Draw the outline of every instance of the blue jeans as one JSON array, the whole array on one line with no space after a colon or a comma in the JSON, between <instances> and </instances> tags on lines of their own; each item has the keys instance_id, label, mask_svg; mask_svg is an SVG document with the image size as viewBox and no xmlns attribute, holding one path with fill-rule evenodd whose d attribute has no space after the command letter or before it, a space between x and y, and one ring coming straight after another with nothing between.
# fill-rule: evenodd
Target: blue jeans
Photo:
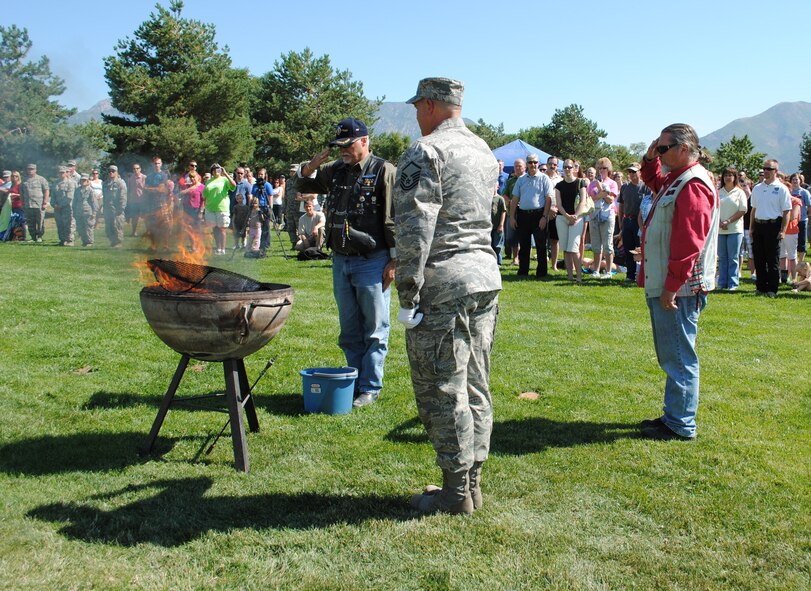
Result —
<instances>
[{"instance_id":1,"label":"blue jeans","mask_svg":"<svg viewBox=\"0 0 811 591\"><path fill-rule=\"evenodd\" d=\"M623 217L622 224L622 237L625 254L625 262L627 270L626 277L631 280L636 278L636 262L631 251L640 245L638 236L639 228L636 215L631 217Z\"/></svg>"},{"instance_id":2,"label":"blue jeans","mask_svg":"<svg viewBox=\"0 0 811 591\"><path fill-rule=\"evenodd\" d=\"M498 231L495 226L491 231L491 246L496 253L497 263L500 267L502 263L502 248L504 244L504 233Z\"/></svg>"},{"instance_id":3,"label":"blue jeans","mask_svg":"<svg viewBox=\"0 0 811 591\"><path fill-rule=\"evenodd\" d=\"M387 352L390 327L390 310L391 288L382 292L382 278L384 269L390 258L387 249L374 252L366 256L349 256L333 254L333 284L334 294L339 313L340 332L338 343L346 357L347 365L358 370L356 389L360 393L379 392L383 387L384 364Z\"/></svg>"},{"instance_id":4,"label":"blue jeans","mask_svg":"<svg viewBox=\"0 0 811 591\"><path fill-rule=\"evenodd\" d=\"M650 313L654 344L659 364L667 376L664 395L663 422L672 430L681 436L694 437L696 429L695 419L699 400L699 361L695 348L698 318L707 301L706 294L697 294L696 296L676 297L678 309L674 311L662 310L658 298L646 298Z\"/></svg>"},{"instance_id":5,"label":"blue jeans","mask_svg":"<svg viewBox=\"0 0 811 591\"><path fill-rule=\"evenodd\" d=\"M718 269L719 271L718 284L719 289L736 288L739 286L739 256L743 238L743 234L736 233L734 234L718 234Z\"/></svg>"}]
</instances>

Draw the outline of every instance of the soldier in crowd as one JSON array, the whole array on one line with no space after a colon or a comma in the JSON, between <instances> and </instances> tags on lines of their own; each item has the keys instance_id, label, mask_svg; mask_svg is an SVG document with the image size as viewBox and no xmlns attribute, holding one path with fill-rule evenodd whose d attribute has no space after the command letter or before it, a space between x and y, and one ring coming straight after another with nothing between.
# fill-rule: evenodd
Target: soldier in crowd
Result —
<instances>
[{"instance_id":1,"label":"soldier in crowd","mask_svg":"<svg viewBox=\"0 0 811 591\"><path fill-rule=\"evenodd\" d=\"M44 234L44 213L49 202L50 192L49 184L45 178L37 174L37 164L27 164L26 171L26 177L21 184L21 198L28 226L29 241L43 242Z\"/></svg>"},{"instance_id":2,"label":"soldier in crowd","mask_svg":"<svg viewBox=\"0 0 811 591\"><path fill-rule=\"evenodd\" d=\"M106 234L113 248L119 248L123 246L125 218L125 212L127 201L127 187L125 182L119 177L117 165L110 165L108 180L104 183L103 192L104 203L103 208Z\"/></svg>"},{"instance_id":3,"label":"soldier in crowd","mask_svg":"<svg viewBox=\"0 0 811 591\"><path fill-rule=\"evenodd\" d=\"M86 173L80 176L80 184L74 191L72 207L78 235L85 247L92 246L94 242L94 230L96 222L97 207L93 189L90 185L90 178Z\"/></svg>"},{"instance_id":4,"label":"soldier in crowd","mask_svg":"<svg viewBox=\"0 0 811 591\"><path fill-rule=\"evenodd\" d=\"M78 187L80 182L80 177L81 175L77 172L76 167L76 160L69 160L66 164L68 171L68 176L70 180L72 180L75 186Z\"/></svg>"},{"instance_id":5,"label":"soldier in crowd","mask_svg":"<svg viewBox=\"0 0 811 591\"><path fill-rule=\"evenodd\" d=\"M357 391L353 406L359 407L376 402L383 386L384 364L388 349L391 285L394 278L395 257L391 192L394 182L395 166L370 153L368 130L364 123L353 118L347 118L338 123L336 137L329 145L339 147L341 158L329 163L330 150L326 149L301 166L296 180L297 190L303 193L329 193L326 203L326 241L333 253L333 289L339 313L340 330L339 345L344 352L348 366L358 369Z\"/></svg>"},{"instance_id":6,"label":"soldier in crowd","mask_svg":"<svg viewBox=\"0 0 811 591\"><path fill-rule=\"evenodd\" d=\"M52 202L60 246L73 246L75 226L72 210L72 203L76 185L73 180L69 168L60 166L58 169L60 179L54 187Z\"/></svg>"},{"instance_id":7,"label":"soldier in crowd","mask_svg":"<svg viewBox=\"0 0 811 591\"><path fill-rule=\"evenodd\" d=\"M297 225L299 218L299 207L300 203L297 199L298 192L296 189L296 179L298 168L297 164L290 165L290 172L289 177L286 181L284 200L285 198L284 209L285 227L290 237L291 245L295 246L298 240Z\"/></svg>"},{"instance_id":8,"label":"soldier in crowd","mask_svg":"<svg viewBox=\"0 0 811 591\"><path fill-rule=\"evenodd\" d=\"M132 236L137 236L137 228L143 206L143 198L146 176L142 171L139 163L132 164L132 172L127 179L127 211L125 212L126 220L130 222Z\"/></svg>"},{"instance_id":9,"label":"soldier in crowd","mask_svg":"<svg viewBox=\"0 0 811 591\"><path fill-rule=\"evenodd\" d=\"M485 142L469 131L461 117L463 82L446 78L421 79L415 96L407 102L414 104L422 136L400 158L395 185L395 229L397 252L396 281L401 309L397 319L406 326L406 344L418 412L436 452L443 475L443 487L430 486L412 498L411 505L422 512L470 513L482 506L481 468L488 455L493 421L489 379L490 355L494 336L498 294L502 284L491 242L491 207L493 191L498 179L498 164Z\"/></svg>"},{"instance_id":10,"label":"soldier in crowd","mask_svg":"<svg viewBox=\"0 0 811 591\"><path fill-rule=\"evenodd\" d=\"M170 213L168 205L169 193L169 176L162 168L162 159L156 155L152 160L153 170L146 176L142 198L142 205L141 214L144 220L146 230L150 237L154 248L168 249L170 228Z\"/></svg>"}]
</instances>

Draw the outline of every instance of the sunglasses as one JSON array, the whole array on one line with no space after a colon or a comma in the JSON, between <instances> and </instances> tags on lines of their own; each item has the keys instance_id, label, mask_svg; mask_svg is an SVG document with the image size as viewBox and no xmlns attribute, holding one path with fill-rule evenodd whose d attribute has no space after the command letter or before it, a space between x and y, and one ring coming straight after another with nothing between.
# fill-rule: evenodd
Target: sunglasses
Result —
<instances>
[{"instance_id":1,"label":"sunglasses","mask_svg":"<svg viewBox=\"0 0 811 591\"><path fill-rule=\"evenodd\" d=\"M657 146L656 151L660 154L664 154L670 149L680 144L677 143L667 145L663 146Z\"/></svg>"},{"instance_id":2,"label":"sunglasses","mask_svg":"<svg viewBox=\"0 0 811 591\"><path fill-rule=\"evenodd\" d=\"M762 167L764 171L775 171L778 169L774 167L770 167L764 166Z\"/></svg>"},{"instance_id":3,"label":"sunglasses","mask_svg":"<svg viewBox=\"0 0 811 591\"><path fill-rule=\"evenodd\" d=\"M573 166L563 166L563 169L566 170L570 170L574 168Z\"/></svg>"},{"instance_id":4,"label":"sunglasses","mask_svg":"<svg viewBox=\"0 0 811 591\"><path fill-rule=\"evenodd\" d=\"M538 165L540 163L537 161L527 161L527 165L534 164L534 165Z\"/></svg>"}]
</instances>

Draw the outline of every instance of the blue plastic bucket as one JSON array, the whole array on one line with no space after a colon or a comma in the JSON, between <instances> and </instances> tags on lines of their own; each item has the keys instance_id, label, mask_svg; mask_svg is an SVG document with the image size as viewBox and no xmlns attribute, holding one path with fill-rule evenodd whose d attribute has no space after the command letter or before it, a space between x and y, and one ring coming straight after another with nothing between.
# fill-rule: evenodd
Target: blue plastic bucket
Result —
<instances>
[{"instance_id":1,"label":"blue plastic bucket","mask_svg":"<svg viewBox=\"0 0 811 591\"><path fill-rule=\"evenodd\" d=\"M357 369L349 367L339 368L308 368L300 371L303 382L304 410L309 413L346 414L351 413L354 394L354 386L358 373Z\"/></svg>"}]
</instances>

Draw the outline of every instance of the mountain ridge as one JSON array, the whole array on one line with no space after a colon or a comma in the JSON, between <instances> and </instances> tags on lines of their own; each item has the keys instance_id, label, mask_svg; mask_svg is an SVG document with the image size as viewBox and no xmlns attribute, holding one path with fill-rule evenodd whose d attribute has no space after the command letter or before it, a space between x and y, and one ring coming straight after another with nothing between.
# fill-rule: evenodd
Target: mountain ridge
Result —
<instances>
[{"instance_id":1,"label":"mountain ridge","mask_svg":"<svg viewBox=\"0 0 811 591\"><path fill-rule=\"evenodd\" d=\"M713 150L717 149L721 143L727 142L734 136L740 137L747 135L754 145L755 152L761 152L779 161L781 170L791 172L799 170L800 148L803 133L811 131L811 102L796 101L779 103L754 116L739 118L700 138L701 144ZM402 102L383 102L378 113L378 121L371 127L374 134L397 132L414 140L421 136L412 105ZM76 113L67 120L72 124L79 124L94 120L101 120L101 114L123 115L113 107L109 98L100 101L89 109Z\"/></svg>"}]
</instances>

